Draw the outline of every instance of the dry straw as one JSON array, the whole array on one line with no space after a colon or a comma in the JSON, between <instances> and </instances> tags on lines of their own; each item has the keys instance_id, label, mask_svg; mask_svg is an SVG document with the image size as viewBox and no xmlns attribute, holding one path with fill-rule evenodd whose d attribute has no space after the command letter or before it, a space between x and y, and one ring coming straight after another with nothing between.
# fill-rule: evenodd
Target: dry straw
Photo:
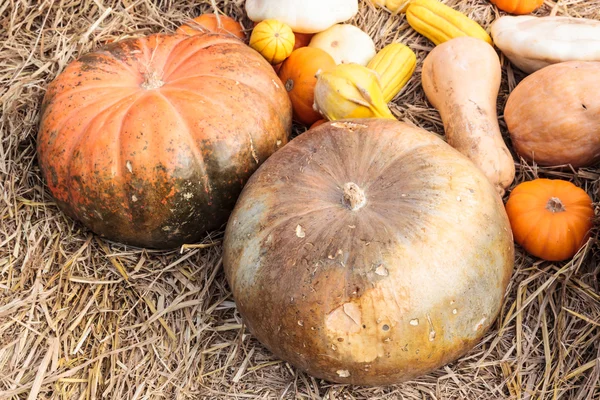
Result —
<instances>
[{"instance_id":1,"label":"dry straw","mask_svg":"<svg viewBox=\"0 0 600 400\"><path fill-rule=\"evenodd\" d=\"M109 41L161 31L172 31L189 17L213 10L241 19L245 27L252 26L243 15L243 1L123 0L1 0L0 5L0 387L0 399L197 399L201 398L270 399L600 399L600 293L597 230L585 248L570 263L539 262L518 250L514 275L499 320L479 346L458 361L414 381L387 388L365 388L331 384L310 377L274 358L247 332L237 311L221 269L221 232L206 238L205 243L171 251L150 251L129 248L97 239L79 224L62 215L45 190L35 158L35 140L41 100L48 82L76 57ZM442 134L440 116L426 101L420 86L420 64L432 44L411 30L403 16L393 16L362 1L359 15L352 21L369 33L379 47L396 40L407 44L419 55L419 67L406 89L390 107L399 119ZM518 182L538 176L567 178L588 191L597 203L599 170L585 168L576 172L541 168L517 162ZM593 0L546 1L538 15L556 14L600 19L600 4ZM486 0L450 0L446 2L488 27L498 13ZM498 108L500 115L508 93L523 76L503 59L504 73Z\"/></svg>"}]
</instances>

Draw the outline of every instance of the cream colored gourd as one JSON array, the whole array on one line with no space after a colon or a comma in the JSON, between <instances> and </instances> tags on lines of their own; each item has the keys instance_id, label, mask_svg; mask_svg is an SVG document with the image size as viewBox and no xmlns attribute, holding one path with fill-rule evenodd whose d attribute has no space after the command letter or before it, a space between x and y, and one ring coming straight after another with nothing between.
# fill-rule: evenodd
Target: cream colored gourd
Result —
<instances>
[{"instance_id":1,"label":"cream colored gourd","mask_svg":"<svg viewBox=\"0 0 600 400\"><path fill-rule=\"evenodd\" d=\"M589 19L553 16L539 17L526 15L528 16L504 16L494 21L491 27L491 33L495 44L512 63L524 72L531 73L551 64L568 61L600 61L600 21Z\"/></svg>"},{"instance_id":2,"label":"cream colored gourd","mask_svg":"<svg viewBox=\"0 0 600 400\"><path fill-rule=\"evenodd\" d=\"M315 109L330 121L351 118L384 118L395 119L386 104L377 73L369 68L356 64L341 64L319 74L314 92Z\"/></svg>"},{"instance_id":3,"label":"cream colored gourd","mask_svg":"<svg viewBox=\"0 0 600 400\"><path fill-rule=\"evenodd\" d=\"M424 60L422 71L422 85L427 97L432 105L438 110L443 120L447 142L472 160L484 173L495 187L501 196L513 181L515 172L513 159L502 137L498 123L496 105L501 77L501 66L497 55L493 48L484 41L468 37L460 37L446 42L435 47Z\"/></svg>"},{"instance_id":4,"label":"cream colored gourd","mask_svg":"<svg viewBox=\"0 0 600 400\"><path fill-rule=\"evenodd\" d=\"M337 64L344 63L355 63L365 66L375 56L376 52L375 44L369 35L356 26L349 24L336 24L326 30L315 35L311 40L309 47L314 47L319 48L327 52L333 57Z\"/></svg>"},{"instance_id":5,"label":"cream colored gourd","mask_svg":"<svg viewBox=\"0 0 600 400\"><path fill-rule=\"evenodd\" d=\"M300 1L294 0L246 0L245 7L248 18L253 21L258 22L267 19L276 19L290 26L294 32L303 33L314 33L323 31L335 24L349 20L358 12L358 0L304 0Z\"/></svg>"}]
</instances>

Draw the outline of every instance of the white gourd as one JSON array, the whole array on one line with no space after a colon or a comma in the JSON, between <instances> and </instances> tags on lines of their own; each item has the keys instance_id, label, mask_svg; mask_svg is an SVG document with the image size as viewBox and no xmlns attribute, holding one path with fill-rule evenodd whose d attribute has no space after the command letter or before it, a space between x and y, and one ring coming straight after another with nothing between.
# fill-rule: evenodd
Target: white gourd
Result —
<instances>
[{"instance_id":1,"label":"white gourd","mask_svg":"<svg viewBox=\"0 0 600 400\"><path fill-rule=\"evenodd\" d=\"M303 33L314 33L322 31L337 23L347 21L356 15L358 11L358 0L247 0L245 6L247 14L250 20L257 22L267 19L276 19L290 26L294 32Z\"/></svg>"},{"instance_id":2,"label":"white gourd","mask_svg":"<svg viewBox=\"0 0 600 400\"><path fill-rule=\"evenodd\" d=\"M323 50L330 54L337 64L355 63L365 66L376 54L375 44L369 35L356 26L349 24L336 24L324 31L314 35L308 47L315 47Z\"/></svg>"},{"instance_id":3,"label":"white gourd","mask_svg":"<svg viewBox=\"0 0 600 400\"><path fill-rule=\"evenodd\" d=\"M531 73L552 64L568 61L600 61L600 21L590 19L554 16L538 17L526 15L528 16L504 16L494 21L491 27L491 33L494 43L511 62L524 72Z\"/></svg>"}]
</instances>

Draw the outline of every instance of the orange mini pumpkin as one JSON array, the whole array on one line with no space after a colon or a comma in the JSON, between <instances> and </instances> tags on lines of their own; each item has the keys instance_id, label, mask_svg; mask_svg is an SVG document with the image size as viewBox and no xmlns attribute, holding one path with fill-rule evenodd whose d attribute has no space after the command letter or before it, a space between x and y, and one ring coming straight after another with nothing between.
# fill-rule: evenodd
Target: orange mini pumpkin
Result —
<instances>
[{"instance_id":1,"label":"orange mini pumpkin","mask_svg":"<svg viewBox=\"0 0 600 400\"><path fill-rule=\"evenodd\" d=\"M561 261L573 257L589 237L589 232L593 224L592 219L594 215L591 198L584 190L567 181L544 179L535 180L521 183L514 188L506 204L506 209L516 242L525 248L531 255L550 261Z\"/></svg>"},{"instance_id":2,"label":"orange mini pumpkin","mask_svg":"<svg viewBox=\"0 0 600 400\"><path fill-rule=\"evenodd\" d=\"M305 125L309 125L324 117L313 109L314 97L314 89L317 82L316 74L320 70L325 70L336 66L335 61L327 52L318 48L308 47L303 47L293 51L291 55L285 60L279 72L279 76L285 87L292 103L294 119L299 122Z\"/></svg>"},{"instance_id":3,"label":"orange mini pumpkin","mask_svg":"<svg viewBox=\"0 0 600 400\"><path fill-rule=\"evenodd\" d=\"M199 16L181 26L177 29L176 33L181 34L194 35L208 32L226 34L234 36L242 40L245 40L245 34L241 25L234 19L224 15L218 15L210 13L206 13Z\"/></svg>"},{"instance_id":4,"label":"orange mini pumpkin","mask_svg":"<svg viewBox=\"0 0 600 400\"><path fill-rule=\"evenodd\" d=\"M489 0L494 4L500 9L506 12L513 14L528 14L532 12L538 8L543 4L544 0Z\"/></svg>"}]
</instances>

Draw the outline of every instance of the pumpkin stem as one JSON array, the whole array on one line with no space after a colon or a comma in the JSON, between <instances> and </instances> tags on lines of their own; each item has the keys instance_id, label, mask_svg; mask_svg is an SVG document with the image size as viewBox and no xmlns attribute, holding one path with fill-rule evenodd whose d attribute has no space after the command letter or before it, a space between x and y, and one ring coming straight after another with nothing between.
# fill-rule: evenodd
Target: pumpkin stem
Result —
<instances>
[{"instance_id":1,"label":"pumpkin stem","mask_svg":"<svg viewBox=\"0 0 600 400\"><path fill-rule=\"evenodd\" d=\"M546 209L554 213L558 212L562 212L566 211L564 205L560 199L556 197L551 197L548 201L546 205Z\"/></svg>"},{"instance_id":2,"label":"pumpkin stem","mask_svg":"<svg viewBox=\"0 0 600 400\"><path fill-rule=\"evenodd\" d=\"M152 72L144 74L144 82L142 82L141 86L143 89L150 90L162 87L164 83L160 78L158 73L154 72Z\"/></svg>"},{"instance_id":3,"label":"pumpkin stem","mask_svg":"<svg viewBox=\"0 0 600 400\"><path fill-rule=\"evenodd\" d=\"M349 182L344 185L342 203L350 209L350 210L355 211L363 207L366 203L366 197L364 192L359 186L352 182Z\"/></svg>"}]
</instances>

